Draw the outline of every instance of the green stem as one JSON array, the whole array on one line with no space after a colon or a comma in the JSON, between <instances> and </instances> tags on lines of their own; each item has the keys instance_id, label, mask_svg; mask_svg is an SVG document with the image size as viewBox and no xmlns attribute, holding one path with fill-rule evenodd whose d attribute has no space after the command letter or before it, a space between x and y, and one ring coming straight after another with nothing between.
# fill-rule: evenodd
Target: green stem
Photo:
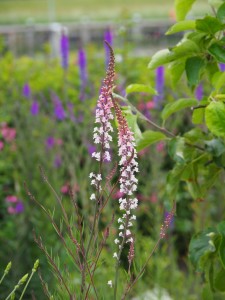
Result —
<instances>
[{"instance_id":1,"label":"green stem","mask_svg":"<svg viewBox=\"0 0 225 300\"><path fill-rule=\"evenodd\" d=\"M22 299L27 288L33 276L36 271L36 269L32 269L32 272L27 282L26 283L26 284L19 299L19 300L23 300Z\"/></svg>"},{"instance_id":2,"label":"green stem","mask_svg":"<svg viewBox=\"0 0 225 300\"><path fill-rule=\"evenodd\" d=\"M132 105L128 99L121 96L115 93L111 94L116 98L121 100L129 105L132 109L140 118L144 120L152 126L154 127L168 136L173 137L175 137L175 135L171 132L166 129L167 128L161 127L152 121L150 120L139 111L136 107Z\"/></svg>"},{"instance_id":3,"label":"green stem","mask_svg":"<svg viewBox=\"0 0 225 300\"><path fill-rule=\"evenodd\" d=\"M126 239L126 232L128 225L129 219L129 215L127 215L126 218L126 222L124 228L123 240L122 241L119 253L118 252L116 267L115 278L114 283L115 281L114 286L114 300L116 300L117 294L117 288L119 271L120 259L122 252Z\"/></svg>"}]
</instances>

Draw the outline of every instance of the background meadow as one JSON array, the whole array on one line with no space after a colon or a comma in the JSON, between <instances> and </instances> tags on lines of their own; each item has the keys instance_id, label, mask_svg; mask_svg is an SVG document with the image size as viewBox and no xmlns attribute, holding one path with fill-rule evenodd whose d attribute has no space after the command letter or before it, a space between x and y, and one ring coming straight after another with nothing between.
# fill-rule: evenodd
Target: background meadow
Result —
<instances>
[{"instance_id":1,"label":"background meadow","mask_svg":"<svg viewBox=\"0 0 225 300\"><path fill-rule=\"evenodd\" d=\"M96 150L92 139L96 104L105 73L108 55L103 42L107 38L114 47L116 62L116 93L125 96L127 86L136 83L149 84L158 91L158 96L154 96L151 92L129 93L129 101L149 119L157 123L161 122L160 113L164 105L177 99L195 97L200 100L209 90L206 80L198 89L190 90L184 75L175 86L170 72L164 66L151 71L147 68L150 58L149 54L138 56L134 55L135 43L129 41L129 35L123 34L106 26L101 41L78 45L67 39L63 41L64 33L60 32L58 55L52 55L52 44L46 41L34 55L13 53L9 48L5 34L1 35L0 60L0 226L0 270L2 274L7 263L12 260L13 268L0 287L1 300L5 298L20 277L31 270L35 260L39 258L41 276L57 299L67 299L56 282L45 256L34 241L34 232L41 235L46 246L52 250L53 256L69 269L71 286L80 287L80 276L66 256L61 243L44 213L28 196L24 187L24 181L37 200L53 213L56 221L60 222L61 214L53 191L46 185L40 171L40 166L44 169L50 183L61 197L65 208L70 213L69 185L86 220L93 220L93 207L89 199L91 192L89 173L97 168L90 155ZM223 216L224 204L221 200L225 189L218 181L207 196L207 202L202 199L194 200L184 183L180 184L177 191L177 214L170 225L166 237L151 260L144 275L133 291L132 299L201 299L201 287L203 279L200 272L196 272L188 259L188 248L192 234L201 230L206 226L212 226ZM129 17L138 12L140 19L162 18L171 20L172 7L173 1L132 1L132 6L125 1L112 1L110 8L104 1L76 1L76 6L70 1L30 1L0 0L0 24L25 24L30 17L33 22L47 22L52 18L58 22L77 22L88 19L118 21L123 25L123 16ZM166 181L169 172L175 164L168 152L172 151L163 140L143 149L138 154L140 168L138 194L139 203L135 233L137 241L135 253L137 261L143 261L149 251L157 240L161 225L169 209L171 201L168 196ZM108 262L112 259L112 254L106 246L103 252L102 262L104 266L96 275L96 282L103 295L107 295L108 289L107 283L114 271L114 266ZM177 114L167 121L167 129L178 135L192 129L191 113L188 109L184 114ZM39 276L35 275L28 288L24 299L45 299ZM204 1L198 1L192 12L195 16L208 10ZM101 226L105 225L111 217L111 205L105 211ZM138 125L142 131L153 128L148 124L139 120ZM118 189L111 197L114 204L119 198ZM109 244L113 244L114 230ZM101 284L104 277L105 284Z\"/></svg>"}]
</instances>

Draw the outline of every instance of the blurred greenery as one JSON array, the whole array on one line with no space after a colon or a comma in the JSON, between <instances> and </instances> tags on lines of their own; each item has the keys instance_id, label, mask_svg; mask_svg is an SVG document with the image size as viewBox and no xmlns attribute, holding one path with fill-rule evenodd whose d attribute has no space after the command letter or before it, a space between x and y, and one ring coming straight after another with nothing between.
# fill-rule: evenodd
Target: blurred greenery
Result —
<instances>
[{"instance_id":1,"label":"blurred greenery","mask_svg":"<svg viewBox=\"0 0 225 300\"><path fill-rule=\"evenodd\" d=\"M37 23L37 22L60 21L64 22L71 21L105 20L115 20L127 18L146 18L150 19L161 18L167 18L172 17L173 0L135 0L131 1L125 0L120 1L118 0L114 0L109 3L103 0L76 0L75 2L72 0L0 0L0 24L13 24L31 22ZM207 1L199 0L193 8L192 14L199 15L208 10Z\"/></svg>"}]
</instances>

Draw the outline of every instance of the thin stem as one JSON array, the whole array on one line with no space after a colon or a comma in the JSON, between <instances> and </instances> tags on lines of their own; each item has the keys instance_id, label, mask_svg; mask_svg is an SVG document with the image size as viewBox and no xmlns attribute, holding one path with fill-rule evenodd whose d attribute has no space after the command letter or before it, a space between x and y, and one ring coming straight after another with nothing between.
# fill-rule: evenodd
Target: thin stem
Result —
<instances>
[{"instance_id":1,"label":"thin stem","mask_svg":"<svg viewBox=\"0 0 225 300\"><path fill-rule=\"evenodd\" d=\"M26 284L19 299L20 300L22 300L24 294L33 276L36 271L36 269L32 269L32 272L27 282L26 283Z\"/></svg>"},{"instance_id":2,"label":"thin stem","mask_svg":"<svg viewBox=\"0 0 225 300\"><path fill-rule=\"evenodd\" d=\"M1 284L7 274L5 271L0 281L0 285Z\"/></svg>"},{"instance_id":3,"label":"thin stem","mask_svg":"<svg viewBox=\"0 0 225 300\"><path fill-rule=\"evenodd\" d=\"M117 294L117 289L119 270L120 260L123 249L126 239L126 233L128 225L129 219L129 215L126 215L126 222L124 227L124 231L123 238L122 242L120 246L120 250L117 257L116 269L115 273L114 288L114 300L116 300Z\"/></svg>"},{"instance_id":4,"label":"thin stem","mask_svg":"<svg viewBox=\"0 0 225 300\"><path fill-rule=\"evenodd\" d=\"M157 249L162 238L160 237L152 250L149 255L145 263L140 271L134 280L129 282L125 291L121 299L122 300L124 300L130 291L131 289L136 283L145 270L146 267L152 256Z\"/></svg>"},{"instance_id":5,"label":"thin stem","mask_svg":"<svg viewBox=\"0 0 225 300\"><path fill-rule=\"evenodd\" d=\"M132 105L128 99L121 96L115 93L113 93L113 97L118 99L121 100L129 105L132 109L140 118L144 120L152 126L162 132L166 134L166 135L171 137L175 137L175 135L171 132L166 129L167 128L161 127L152 121L150 120L139 111L136 107Z\"/></svg>"}]
</instances>

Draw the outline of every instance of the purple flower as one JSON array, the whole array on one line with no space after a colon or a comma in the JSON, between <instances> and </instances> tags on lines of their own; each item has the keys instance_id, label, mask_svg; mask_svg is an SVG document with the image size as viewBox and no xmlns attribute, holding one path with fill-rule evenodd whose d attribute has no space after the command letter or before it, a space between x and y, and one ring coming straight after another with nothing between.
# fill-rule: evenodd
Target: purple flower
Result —
<instances>
[{"instance_id":1,"label":"purple flower","mask_svg":"<svg viewBox=\"0 0 225 300\"><path fill-rule=\"evenodd\" d=\"M157 91L158 95L154 96L154 101L155 107L157 107L159 108L163 99L164 93L164 84L165 80L164 75L164 66L161 66L156 69L155 87L156 91Z\"/></svg>"},{"instance_id":2,"label":"purple flower","mask_svg":"<svg viewBox=\"0 0 225 300\"><path fill-rule=\"evenodd\" d=\"M54 161L54 166L55 168L59 168L61 165L62 164L62 160L60 155L56 155Z\"/></svg>"},{"instance_id":3,"label":"purple flower","mask_svg":"<svg viewBox=\"0 0 225 300\"><path fill-rule=\"evenodd\" d=\"M196 89L195 92L195 97L198 98L196 99L200 101L202 99L203 95L203 87L201 83L200 83Z\"/></svg>"},{"instance_id":4,"label":"purple flower","mask_svg":"<svg viewBox=\"0 0 225 300\"><path fill-rule=\"evenodd\" d=\"M60 120L64 120L66 116L65 113L62 103L58 97L54 94L53 97L54 110L54 114L56 118L56 119Z\"/></svg>"},{"instance_id":5,"label":"purple flower","mask_svg":"<svg viewBox=\"0 0 225 300\"><path fill-rule=\"evenodd\" d=\"M69 116L71 121L74 122L76 121L76 119L74 115L74 106L70 101L68 104L67 102L68 113L69 111Z\"/></svg>"},{"instance_id":6,"label":"purple flower","mask_svg":"<svg viewBox=\"0 0 225 300\"><path fill-rule=\"evenodd\" d=\"M87 69L86 54L84 50L85 49L80 48L78 52L78 62L80 78L82 82L86 82L87 78Z\"/></svg>"},{"instance_id":7,"label":"purple flower","mask_svg":"<svg viewBox=\"0 0 225 300\"><path fill-rule=\"evenodd\" d=\"M96 146L91 144L88 144L87 148L88 150L89 155L92 156L92 152L93 154L96 150Z\"/></svg>"},{"instance_id":8,"label":"purple flower","mask_svg":"<svg viewBox=\"0 0 225 300\"><path fill-rule=\"evenodd\" d=\"M23 212L24 210L24 206L22 202L20 201L18 201L15 207L15 212L18 214Z\"/></svg>"},{"instance_id":9,"label":"purple flower","mask_svg":"<svg viewBox=\"0 0 225 300\"><path fill-rule=\"evenodd\" d=\"M50 136L46 139L46 148L49 149L53 148L54 144L55 144L55 140L54 137Z\"/></svg>"},{"instance_id":10,"label":"purple flower","mask_svg":"<svg viewBox=\"0 0 225 300\"><path fill-rule=\"evenodd\" d=\"M108 42L112 47L113 45L113 34L111 29L109 27L104 33L104 40ZM107 68L109 63L110 57L110 51L108 47L106 46L108 45L105 45L105 49L106 59L105 58L106 68Z\"/></svg>"},{"instance_id":11,"label":"purple flower","mask_svg":"<svg viewBox=\"0 0 225 300\"><path fill-rule=\"evenodd\" d=\"M34 100L31 105L31 107L30 111L33 116L34 116L38 115L39 111L39 103L35 100Z\"/></svg>"},{"instance_id":12,"label":"purple flower","mask_svg":"<svg viewBox=\"0 0 225 300\"><path fill-rule=\"evenodd\" d=\"M69 41L68 36L64 33L62 33L60 42L61 58L61 64L63 69L67 69L68 67L69 51Z\"/></svg>"},{"instance_id":13,"label":"purple flower","mask_svg":"<svg viewBox=\"0 0 225 300\"><path fill-rule=\"evenodd\" d=\"M225 70L225 64L224 63L220 63L219 66L221 71L224 72Z\"/></svg>"},{"instance_id":14,"label":"purple flower","mask_svg":"<svg viewBox=\"0 0 225 300\"><path fill-rule=\"evenodd\" d=\"M22 92L24 97L26 98L30 98L31 94L31 90L30 87L28 83L25 83L23 87L23 88Z\"/></svg>"}]
</instances>

